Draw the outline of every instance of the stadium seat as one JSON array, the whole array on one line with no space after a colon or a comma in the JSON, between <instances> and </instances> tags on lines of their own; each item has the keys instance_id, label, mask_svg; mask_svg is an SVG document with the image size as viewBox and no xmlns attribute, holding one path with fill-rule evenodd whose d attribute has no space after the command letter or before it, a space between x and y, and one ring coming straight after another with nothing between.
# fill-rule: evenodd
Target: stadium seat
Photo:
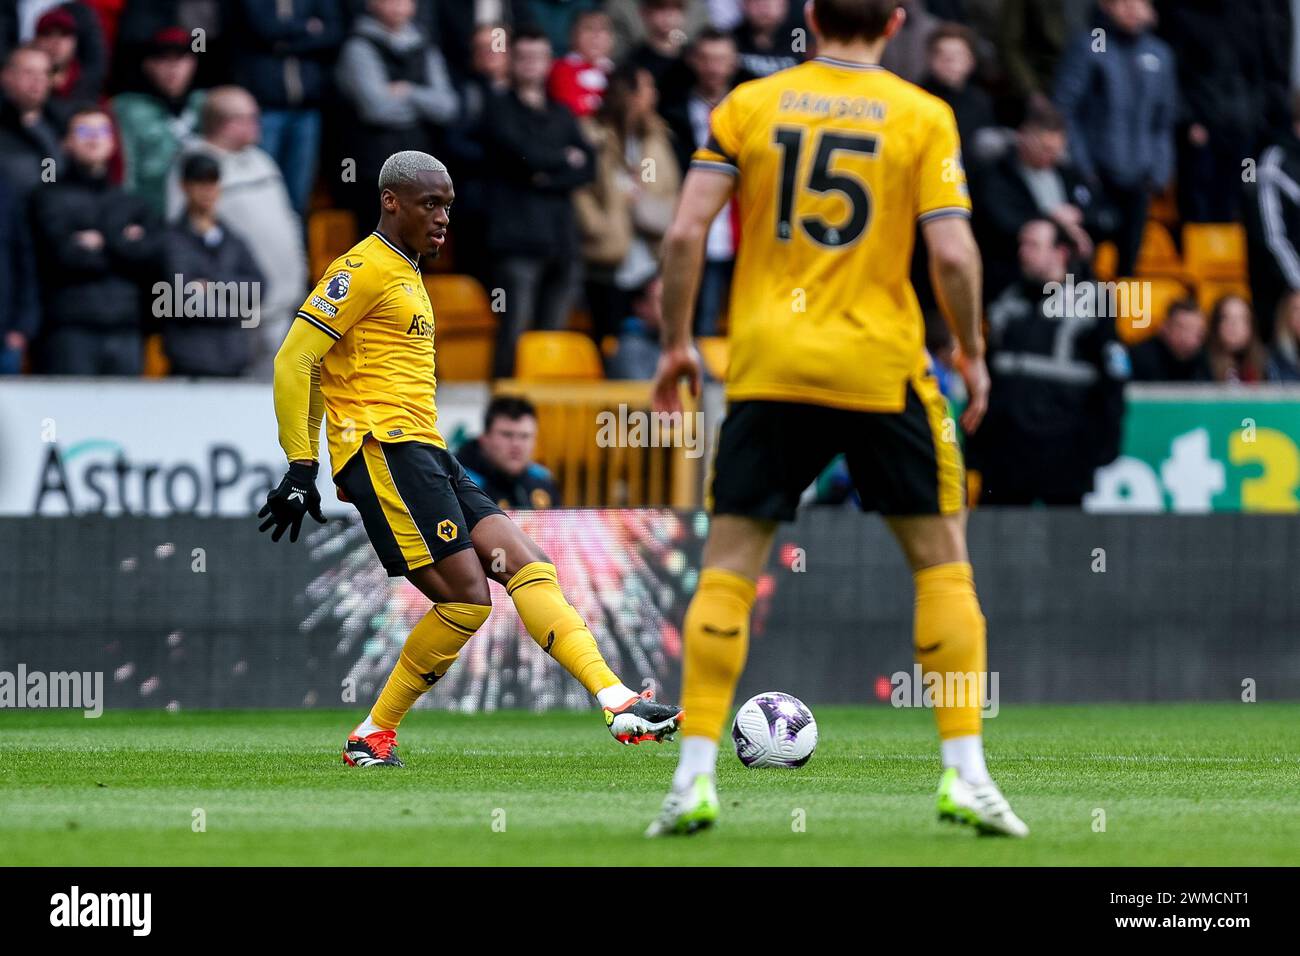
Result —
<instances>
[{"instance_id":1,"label":"stadium seat","mask_svg":"<svg viewBox=\"0 0 1300 956\"><path fill-rule=\"evenodd\" d=\"M1092 266L1095 277L1102 281L1110 281L1116 278L1118 255L1117 248L1113 242L1106 241L1097 245Z\"/></svg>"},{"instance_id":2,"label":"stadium seat","mask_svg":"<svg viewBox=\"0 0 1300 956\"><path fill-rule=\"evenodd\" d=\"M1184 266L1171 234L1165 226L1154 220L1148 220L1144 228L1143 236L1135 268L1136 275L1142 277L1164 276L1182 279L1185 275Z\"/></svg>"},{"instance_id":3,"label":"stadium seat","mask_svg":"<svg viewBox=\"0 0 1300 956\"><path fill-rule=\"evenodd\" d=\"M1233 280L1207 280L1198 284L1197 291L1197 301L1202 310L1208 316L1217 302L1223 297L1230 294L1238 295L1251 303L1251 296L1249 284L1245 281ZM1262 321L1271 321L1271 317L1257 317Z\"/></svg>"},{"instance_id":4,"label":"stadium seat","mask_svg":"<svg viewBox=\"0 0 1300 956\"><path fill-rule=\"evenodd\" d=\"M476 279L468 275L446 274L433 274L422 277L434 310L437 374L439 381L484 381L490 378L497 323L486 291Z\"/></svg>"},{"instance_id":5,"label":"stadium seat","mask_svg":"<svg viewBox=\"0 0 1300 956\"><path fill-rule=\"evenodd\" d=\"M697 340L697 344L703 364L709 374L720 381L725 380L729 356L728 340L720 335L712 337L703 337Z\"/></svg>"},{"instance_id":6,"label":"stadium seat","mask_svg":"<svg viewBox=\"0 0 1300 956\"><path fill-rule=\"evenodd\" d=\"M310 277L313 284L321 278L331 262L344 253L358 240L354 214L345 210L327 209L311 213L308 219L308 248Z\"/></svg>"},{"instance_id":7,"label":"stadium seat","mask_svg":"<svg viewBox=\"0 0 1300 956\"><path fill-rule=\"evenodd\" d=\"M1176 279L1165 277L1140 278L1131 277L1116 280L1116 330L1120 339L1127 344L1134 344L1148 338L1157 330L1164 319L1171 302L1189 296L1189 290L1184 283ZM1142 298L1141 303L1147 307L1147 322L1131 307L1141 296L1141 286L1147 286L1149 298ZM1125 286L1127 290L1118 287Z\"/></svg>"},{"instance_id":8,"label":"stadium seat","mask_svg":"<svg viewBox=\"0 0 1300 956\"><path fill-rule=\"evenodd\" d=\"M564 380L599 380L605 378L599 351L590 337L580 332L564 331L533 331L522 334L518 343L515 378L527 381Z\"/></svg>"},{"instance_id":9,"label":"stadium seat","mask_svg":"<svg viewBox=\"0 0 1300 956\"><path fill-rule=\"evenodd\" d=\"M1247 275L1246 240L1244 227L1237 223L1191 223L1183 227L1183 255L1186 272L1198 283L1208 280L1246 281Z\"/></svg>"},{"instance_id":10,"label":"stadium seat","mask_svg":"<svg viewBox=\"0 0 1300 956\"><path fill-rule=\"evenodd\" d=\"M161 334L152 334L145 337L144 344L143 368L142 375L146 378L166 378L170 373L170 362L163 348Z\"/></svg>"}]
</instances>

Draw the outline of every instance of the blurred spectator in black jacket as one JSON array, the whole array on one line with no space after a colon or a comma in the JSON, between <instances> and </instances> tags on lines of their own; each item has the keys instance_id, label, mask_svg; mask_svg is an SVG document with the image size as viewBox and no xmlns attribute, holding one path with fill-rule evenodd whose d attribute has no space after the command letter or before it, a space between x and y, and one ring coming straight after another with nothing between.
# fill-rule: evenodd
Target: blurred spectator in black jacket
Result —
<instances>
[{"instance_id":1,"label":"blurred spectator in black jacket","mask_svg":"<svg viewBox=\"0 0 1300 956\"><path fill-rule=\"evenodd\" d=\"M913 83L920 83L927 68L927 54L929 38L940 25L940 20L928 12L925 0L901 0L901 6L906 10L906 18L902 27L895 36L890 39L881 58L881 65L886 69Z\"/></svg>"},{"instance_id":2,"label":"blurred spectator in black jacket","mask_svg":"<svg viewBox=\"0 0 1300 956\"><path fill-rule=\"evenodd\" d=\"M1068 282L1072 252L1067 234L1054 222L1037 218L1022 226L1019 246L1020 280L1005 290L988 308L988 361L992 382L988 413L970 440L971 465L982 472L983 503L1005 505L1049 504L1078 506L1092 487L1094 471L1118 456L1123 408L1123 389L1130 373L1128 355L1116 338L1114 317L1097 308L1102 296L1081 296L1084 284Z\"/></svg>"},{"instance_id":3,"label":"blurred spectator in black jacket","mask_svg":"<svg viewBox=\"0 0 1300 956\"><path fill-rule=\"evenodd\" d=\"M943 100L954 110L963 151L969 152L973 148L976 131L996 125L992 101L987 92L971 80L977 66L975 34L970 29L959 24L945 23L937 27L929 36L927 48L927 72L920 84L924 89Z\"/></svg>"},{"instance_id":4,"label":"blurred spectator in black jacket","mask_svg":"<svg viewBox=\"0 0 1300 956\"><path fill-rule=\"evenodd\" d=\"M1029 106L1040 106L1049 102L1056 68L1065 44L1089 26L1095 10L1096 0L1002 0L998 42L999 52L1012 95Z\"/></svg>"},{"instance_id":5,"label":"blurred spectator in black jacket","mask_svg":"<svg viewBox=\"0 0 1300 956\"><path fill-rule=\"evenodd\" d=\"M38 284L34 258L34 250L25 207L14 190L0 177L0 375L12 375L21 371L28 347L38 332L40 319Z\"/></svg>"},{"instance_id":6,"label":"blurred spectator in black jacket","mask_svg":"<svg viewBox=\"0 0 1300 956\"><path fill-rule=\"evenodd\" d=\"M64 146L69 161L61 165L58 180L35 191L32 200L32 219L44 294L43 371L59 375L139 375L142 369L142 318L147 311L142 285L158 275L162 249L162 230L145 200L109 184L106 171L115 150L113 125L107 114L95 107L73 113Z\"/></svg>"},{"instance_id":7,"label":"blurred spectator in black jacket","mask_svg":"<svg viewBox=\"0 0 1300 956\"><path fill-rule=\"evenodd\" d=\"M624 61L649 71L659 92L659 109L661 114L683 102L691 82L691 73L683 57L687 42L686 0L641 0L640 11L644 26L644 36L641 42L631 49Z\"/></svg>"},{"instance_id":8,"label":"blurred spectator in black jacket","mask_svg":"<svg viewBox=\"0 0 1300 956\"><path fill-rule=\"evenodd\" d=\"M684 177L689 169L691 155L708 141L710 134L709 118L711 111L736 84L739 63L734 41L728 34L709 27L698 35L687 52L686 59L694 79L684 103L662 112L672 132L680 170ZM710 227L706 242L706 259L696 304L695 333L701 336L717 335L719 322L727 307L737 245L738 218L734 199L718 215Z\"/></svg>"},{"instance_id":9,"label":"blurred spectator in black jacket","mask_svg":"<svg viewBox=\"0 0 1300 956\"><path fill-rule=\"evenodd\" d=\"M198 131L204 93L192 88L198 57L192 50L190 35L178 26L159 30L147 48L141 65L146 85L141 90L121 93L111 100L117 121L123 156L123 187L145 199L160 217L165 215L168 174L182 143Z\"/></svg>"},{"instance_id":10,"label":"blurred spectator in black jacket","mask_svg":"<svg viewBox=\"0 0 1300 956\"><path fill-rule=\"evenodd\" d=\"M1070 40L1059 64L1054 100L1066 118L1072 159L1080 174L1105 197L1116 213L1113 232L1092 237L1097 240L1112 239L1117 246L1119 275L1132 276L1141 242L1151 195L1163 191L1174 173L1174 126L1178 104L1177 77L1173 55L1167 44L1149 32L1155 16L1149 0L1101 0L1100 35L1084 32Z\"/></svg>"},{"instance_id":11,"label":"blurred spectator in black jacket","mask_svg":"<svg viewBox=\"0 0 1300 956\"><path fill-rule=\"evenodd\" d=\"M1207 382L1213 380L1206 346L1208 327L1206 317L1194 300L1186 299L1172 303L1156 335L1135 346L1131 351L1133 380L1140 382Z\"/></svg>"},{"instance_id":12,"label":"blurred spectator in black jacket","mask_svg":"<svg viewBox=\"0 0 1300 956\"><path fill-rule=\"evenodd\" d=\"M32 46L17 47L10 53L0 74L0 174L22 201L39 183L52 181L56 176L62 153L60 126L47 107L50 85L50 60L48 54Z\"/></svg>"},{"instance_id":13,"label":"blurred spectator in black jacket","mask_svg":"<svg viewBox=\"0 0 1300 956\"><path fill-rule=\"evenodd\" d=\"M620 61L645 41L648 28L644 13L650 0L605 0L604 5L610 16L615 36L614 58ZM681 43L683 47L702 31L711 26L718 26L710 17L710 0L679 0L684 12L680 27L684 33Z\"/></svg>"},{"instance_id":14,"label":"blurred spectator in black jacket","mask_svg":"<svg viewBox=\"0 0 1300 956\"><path fill-rule=\"evenodd\" d=\"M356 179L344 188L361 230L369 230L377 219L376 185L383 162L393 153L404 150L419 150L437 154L441 147L445 128L459 118L459 100L441 53L414 22L416 7L414 0L368 0L367 13L357 18L339 56L336 71L337 85L357 118L346 143L347 156L356 160Z\"/></svg>"},{"instance_id":15,"label":"blurred spectator in black jacket","mask_svg":"<svg viewBox=\"0 0 1300 956\"><path fill-rule=\"evenodd\" d=\"M1300 290L1288 294L1282 299L1277 308L1273 338L1267 369L1267 379L1271 382L1287 382L1300 383Z\"/></svg>"},{"instance_id":16,"label":"blurred spectator in black jacket","mask_svg":"<svg viewBox=\"0 0 1300 956\"><path fill-rule=\"evenodd\" d=\"M1020 230L1027 221L1047 217L1062 227L1080 257L1090 259L1095 249L1091 231L1105 231L1112 217L1097 195L1068 161L1065 121L1049 102L1031 106L1016 134L1014 147L993 162L973 164L970 168L975 224L986 271L986 288L991 296L1015 277Z\"/></svg>"},{"instance_id":17,"label":"blurred spectator in black jacket","mask_svg":"<svg viewBox=\"0 0 1300 956\"><path fill-rule=\"evenodd\" d=\"M630 302L631 314L624 318L618 330L613 352L605 359L606 377L616 380L648 380L654 377L661 354L660 336L662 325L662 278L656 275L632 295Z\"/></svg>"},{"instance_id":18,"label":"blurred spectator in black jacket","mask_svg":"<svg viewBox=\"0 0 1300 956\"><path fill-rule=\"evenodd\" d=\"M234 81L255 96L261 109L262 147L280 166L295 212L304 217L316 172L321 139L321 107L331 89L329 71L343 39L343 22L338 0L240 0L227 6L227 32L232 42Z\"/></svg>"},{"instance_id":19,"label":"blurred spectator in black jacket","mask_svg":"<svg viewBox=\"0 0 1300 956\"><path fill-rule=\"evenodd\" d=\"M180 180L186 203L182 218L167 228L163 278L182 289L186 300L202 291L205 308L162 317L163 346L174 376L237 376L243 374L251 361L254 332L242 323L257 316L241 314L240 307L251 302L260 305L261 273L247 245L216 217L221 193L219 164L215 159L201 152L188 155L181 164Z\"/></svg>"},{"instance_id":20,"label":"blurred spectator in black jacket","mask_svg":"<svg viewBox=\"0 0 1300 956\"><path fill-rule=\"evenodd\" d=\"M456 454L471 479L504 509L543 509L562 506L560 492L549 470L533 461L538 431L537 413L532 403L523 397L499 395L492 399L486 410L483 436L465 444Z\"/></svg>"},{"instance_id":21,"label":"blurred spectator in black jacket","mask_svg":"<svg viewBox=\"0 0 1300 956\"><path fill-rule=\"evenodd\" d=\"M733 33L739 55L742 80L761 78L798 64L803 58L802 53L795 50L792 13L790 0L742 0L743 20Z\"/></svg>"},{"instance_id":22,"label":"blurred spectator in black jacket","mask_svg":"<svg viewBox=\"0 0 1300 956\"><path fill-rule=\"evenodd\" d=\"M572 200L573 191L591 181L594 175L594 154L568 108L548 97L546 86L552 63L550 42L541 30L525 29L515 34L511 48L511 88L491 99L482 128L490 183L487 243L497 267L497 285L504 293L504 312L500 313L493 377L512 375L518 335L535 327L550 330L563 329L580 288L582 265Z\"/></svg>"},{"instance_id":23,"label":"blurred spectator in black jacket","mask_svg":"<svg viewBox=\"0 0 1300 956\"><path fill-rule=\"evenodd\" d=\"M1300 90L1293 98L1293 126L1281 134L1260 153L1254 184L1247 184L1244 216L1247 238L1248 267L1253 301L1259 315L1266 316L1275 314L1278 304L1288 291L1300 290Z\"/></svg>"}]
</instances>

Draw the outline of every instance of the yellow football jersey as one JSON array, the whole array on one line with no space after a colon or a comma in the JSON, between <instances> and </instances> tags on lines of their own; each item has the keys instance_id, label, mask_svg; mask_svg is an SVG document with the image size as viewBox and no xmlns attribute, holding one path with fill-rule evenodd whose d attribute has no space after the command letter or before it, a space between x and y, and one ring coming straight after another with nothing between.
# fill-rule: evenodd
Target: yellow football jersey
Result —
<instances>
[{"instance_id":1,"label":"yellow football jersey","mask_svg":"<svg viewBox=\"0 0 1300 956\"><path fill-rule=\"evenodd\" d=\"M710 141L694 154L692 165L737 174L740 237L731 295L727 398L798 401L856 410L895 411L903 409L907 379L925 362L923 320L909 277L916 223L943 216L971 214L954 113L945 103L886 70L822 57L738 87L712 111Z\"/></svg>"},{"instance_id":2,"label":"yellow football jersey","mask_svg":"<svg viewBox=\"0 0 1300 956\"><path fill-rule=\"evenodd\" d=\"M376 231L333 262L296 316L336 340L321 360L320 380L332 473L337 473L361 445L368 433L384 442L423 441L446 448L436 426L434 316L418 265L381 234Z\"/></svg>"}]
</instances>

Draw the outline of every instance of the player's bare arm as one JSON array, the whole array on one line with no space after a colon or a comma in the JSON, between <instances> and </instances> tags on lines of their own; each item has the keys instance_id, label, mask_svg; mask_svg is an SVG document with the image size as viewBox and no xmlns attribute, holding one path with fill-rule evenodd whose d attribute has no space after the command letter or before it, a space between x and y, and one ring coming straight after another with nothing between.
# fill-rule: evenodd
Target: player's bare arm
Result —
<instances>
[{"instance_id":1,"label":"player's bare arm","mask_svg":"<svg viewBox=\"0 0 1300 956\"><path fill-rule=\"evenodd\" d=\"M980 313L982 266L979 252L968 220L963 217L946 217L925 222L922 227L929 255L930 275L941 312L960 345L962 356L961 370L967 386L969 403L961 418L962 427L968 432L976 431L987 408L989 383Z\"/></svg>"},{"instance_id":2,"label":"player's bare arm","mask_svg":"<svg viewBox=\"0 0 1300 956\"><path fill-rule=\"evenodd\" d=\"M654 410L667 412L682 411L679 384L685 378L693 396L698 396L701 382L700 360L692 341L691 327L703 266L706 239L710 225L731 198L735 185L735 175L717 170L693 168L686 177L680 202L663 244L663 313L662 350L653 387Z\"/></svg>"}]
</instances>

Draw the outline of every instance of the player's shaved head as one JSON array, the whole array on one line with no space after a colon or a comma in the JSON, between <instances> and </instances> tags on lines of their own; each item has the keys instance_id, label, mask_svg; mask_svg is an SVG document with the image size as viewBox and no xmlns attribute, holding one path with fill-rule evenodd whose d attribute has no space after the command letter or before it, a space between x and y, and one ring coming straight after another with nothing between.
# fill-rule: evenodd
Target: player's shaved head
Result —
<instances>
[{"instance_id":1,"label":"player's shaved head","mask_svg":"<svg viewBox=\"0 0 1300 956\"><path fill-rule=\"evenodd\" d=\"M383 164L378 179L381 212L380 229L415 256L431 255L436 257L445 239L451 205L454 200L454 189L446 166L430 154L410 149L393 154Z\"/></svg>"},{"instance_id":2,"label":"player's shaved head","mask_svg":"<svg viewBox=\"0 0 1300 956\"><path fill-rule=\"evenodd\" d=\"M386 189L394 191L408 191L419 186L422 175L433 173L447 174L447 166L433 156L424 152L413 150L406 150L392 154L384 163L379 173L378 186L381 192Z\"/></svg>"},{"instance_id":3,"label":"player's shaved head","mask_svg":"<svg viewBox=\"0 0 1300 956\"><path fill-rule=\"evenodd\" d=\"M876 40L885 34L886 27L900 5L899 0L812 0L812 13L819 35L825 39L846 42Z\"/></svg>"}]
</instances>

